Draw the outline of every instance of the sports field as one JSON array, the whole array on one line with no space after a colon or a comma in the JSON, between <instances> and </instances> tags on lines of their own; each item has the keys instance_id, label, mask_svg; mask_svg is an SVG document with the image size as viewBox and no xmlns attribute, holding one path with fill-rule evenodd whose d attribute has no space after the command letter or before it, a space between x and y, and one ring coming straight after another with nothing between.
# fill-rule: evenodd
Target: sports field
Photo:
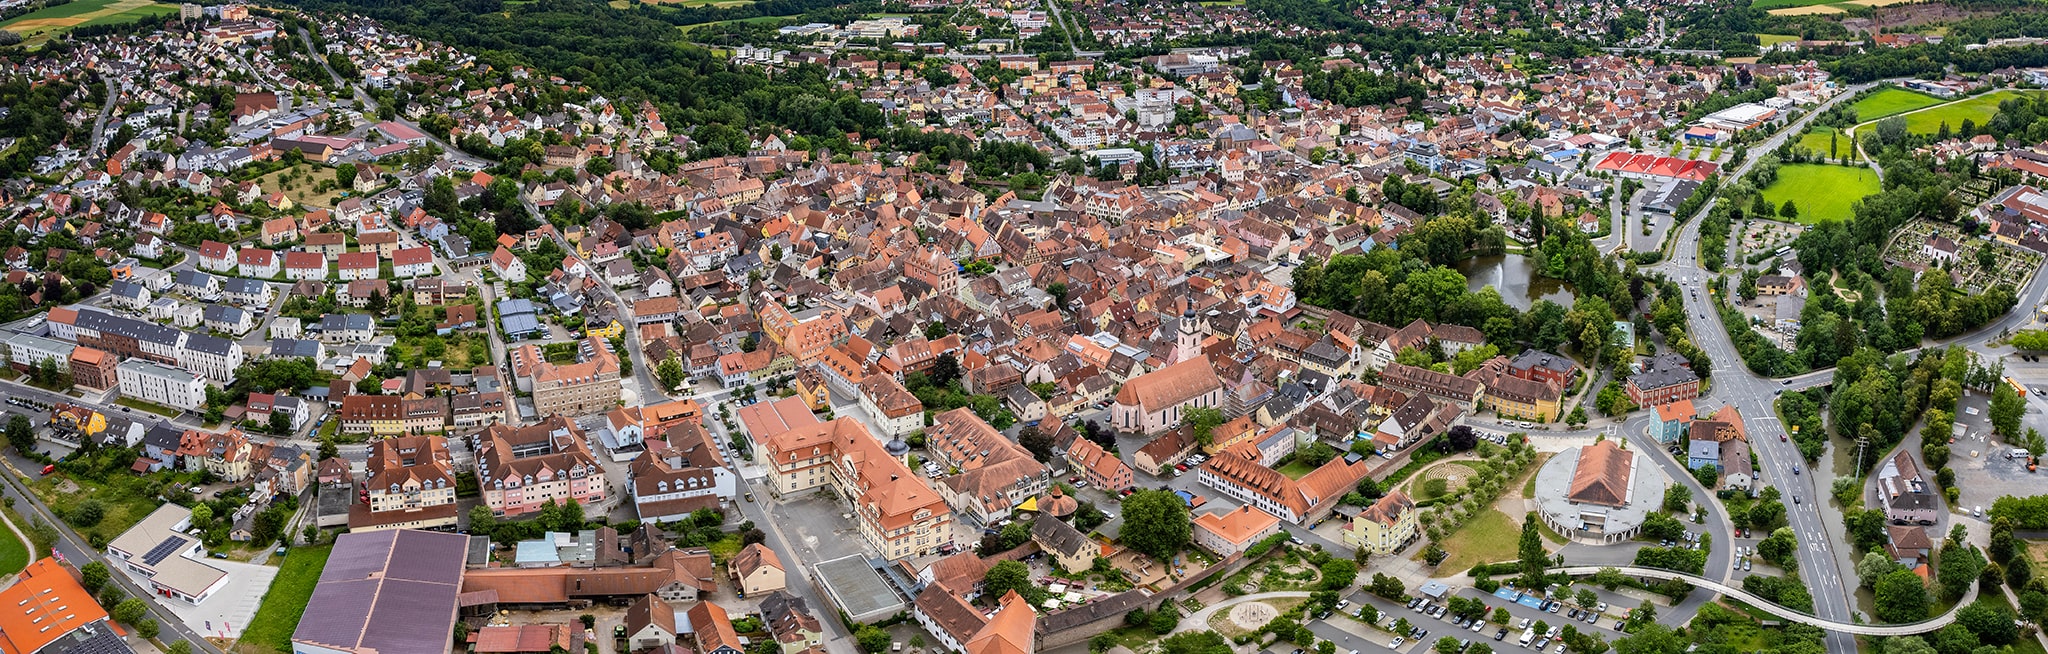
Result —
<instances>
[{"instance_id":1,"label":"sports field","mask_svg":"<svg viewBox=\"0 0 2048 654\"><path fill-rule=\"evenodd\" d=\"M1839 135L1836 129L1822 126L1818 126L1800 137L1799 146L1832 160L1837 160L1843 157L1855 157L1850 137L1846 135Z\"/></svg>"},{"instance_id":2,"label":"sports field","mask_svg":"<svg viewBox=\"0 0 2048 654\"><path fill-rule=\"evenodd\" d=\"M161 4L148 0L75 0L66 4L46 8L0 23L0 28L20 34L27 43L37 43L69 29L83 25L101 25L123 23L146 17L178 13L178 7L173 4Z\"/></svg>"},{"instance_id":3,"label":"sports field","mask_svg":"<svg viewBox=\"0 0 2048 654\"><path fill-rule=\"evenodd\" d=\"M1788 200L1793 201L1798 213L1796 220L1801 223L1811 224L1849 218L1852 214L1852 203L1881 190L1877 174L1867 168L1812 164L1795 164L1780 166L1775 183L1763 190L1764 198L1775 206L1781 206Z\"/></svg>"},{"instance_id":4,"label":"sports field","mask_svg":"<svg viewBox=\"0 0 2048 654\"><path fill-rule=\"evenodd\" d=\"M1983 124L1996 114L2000 102L2018 97L2022 91L1999 91L1979 95L1942 105L1938 107L1905 115L1909 132L1924 134L1936 133L1944 122L1953 130L1960 128L1962 121L1970 120L1979 125Z\"/></svg>"},{"instance_id":5,"label":"sports field","mask_svg":"<svg viewBox=\"0 0 2048 654\"><path fill-rule=\"evenodd\" d=\"M1799 36L1788 35L1759 33L1755 35L1759 41L1759 45L1763 47L1769 47L1780 43L1799 40Z\"/></svg>"},{"instance_id":6,"label":"sports field","mask_svg":"<svg viewBox=\"0 0 2048 654\"><path fill-rule=\"evenodd\" d=\"M1941 104L1943 100L1924 94L1893 87L1881 90L1856 102L1851 106L1857 113L1858 120L1869 121L1917 109Z\"/></svg>"}]
</instances>

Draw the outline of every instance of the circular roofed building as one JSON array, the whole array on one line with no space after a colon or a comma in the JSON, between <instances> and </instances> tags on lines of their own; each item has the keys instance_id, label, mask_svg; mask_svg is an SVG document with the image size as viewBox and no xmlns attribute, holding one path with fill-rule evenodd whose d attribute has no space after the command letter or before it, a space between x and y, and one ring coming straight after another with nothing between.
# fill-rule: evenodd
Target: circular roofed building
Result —
<instances>
[{"instance_id":1,"label":"circular roofed building","mask_svg":"<svg viewBox=\"0 0 2048 654\"><path fill-rule=\"evenodd\" d=\"M1558 533L1583 542L1605 544L1629 540L1638 533L1649 513L1659 509L1668 480L1654 462L1617 446L1613 440L1602 440L1591 445L1559 453L1548 460L1536 475L1536 498L1543 521Z\"/></svg>"}]
</instances>

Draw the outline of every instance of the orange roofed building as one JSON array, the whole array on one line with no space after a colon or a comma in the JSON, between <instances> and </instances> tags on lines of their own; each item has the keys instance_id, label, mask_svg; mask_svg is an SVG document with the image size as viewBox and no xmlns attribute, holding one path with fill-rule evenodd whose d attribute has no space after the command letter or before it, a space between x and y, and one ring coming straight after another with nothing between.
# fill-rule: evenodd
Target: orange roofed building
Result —
<instances>
[{"instance_id":1,"label":"orange roofed building","mask_svg":"<svg viewBox=\"0 0 2048 654\"><path fill-rule=\"evenodd\" d=\"M70 569L50 558L45 558L31 564L21 572L13 585L0 592L0 603L8 609L0 612L0 654L33 654L63 639L70 638L82 645L88 640L105 648L89 647L83 651L122 652L131 651L112 630L107 613L79 583Z\"/></svg>"},{"instance_id":2,"label":"orange roofed building","mask_svg":"<svg viewBox=\"0 0 2048 654\"><path fill-rule=\"evenodd\" d=\"M778 432L750 431L751 437L764 444L759 453L772 464L771 489L779 495L794 494L829 485L853 503L861 533L889 561L934 553L951 541L952 514L939 493L926 485L904 464L909 448L896 441L903 451L891 452L855 418L841 417L831 421L799 425Z\"/></svg>"},{"instance_id":3,"label":"orange roofed building","mask_svg":"<svg viewBox=\"0 0 2048 654\"><path fill-rule=\"evenodd\" d=\"M1217 454L1201 466L1198 479L1202 484L1294 524L1309 524L1329 514L1347 493L1352 492L1358 481L1368 473L1370 467L1362 457L1352 454L1336 458L1296 480L1233 451L1225 451Z\"/></svg>"},{"instance_id":4,"label":"orange roofed building","mask_svg":"<svg viewBox=\"0 0 2048 654\"><path fill-rule=\"evenodd\" d=\"M1112 421L1116 429L1123 432L1152 433L1162 431L1179 423L1187 408L1217 408L1223 404L1225 387L1206 358L1196 356L1129 380L1116 395L1112 411Z\"/></svg>"},{"instance_id":5,"label":"orange roofed building","mask_svg":"<svg viewBox=\"0 0 2048 654\"><path fill-rule=\"evenodd\" d=\"M1279 532L1279 519L1274 515L1250 506L1242 506L1233 511L1205 513L1196 516L1192 522L1195 544L1223 556L1242 552L1271 535Z\"/></svg>"}]
</instances>

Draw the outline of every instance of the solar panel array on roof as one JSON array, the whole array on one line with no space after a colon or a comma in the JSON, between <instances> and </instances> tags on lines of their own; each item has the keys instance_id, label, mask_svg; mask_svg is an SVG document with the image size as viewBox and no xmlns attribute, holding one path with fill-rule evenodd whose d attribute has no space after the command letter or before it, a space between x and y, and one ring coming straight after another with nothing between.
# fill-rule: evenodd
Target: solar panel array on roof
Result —
<instances>
[{"instance_id":1,"label":"solar panel array on roof","mask_svg":"<svg viewBox=\"0 0 2048 654\"><path fill-rule=\"evenodd\" d=\"M175 553L186 542L184 538L174 535L166 538L144 554L143 559L147 565L154 566Z\"/></svg>"}]
</instances>

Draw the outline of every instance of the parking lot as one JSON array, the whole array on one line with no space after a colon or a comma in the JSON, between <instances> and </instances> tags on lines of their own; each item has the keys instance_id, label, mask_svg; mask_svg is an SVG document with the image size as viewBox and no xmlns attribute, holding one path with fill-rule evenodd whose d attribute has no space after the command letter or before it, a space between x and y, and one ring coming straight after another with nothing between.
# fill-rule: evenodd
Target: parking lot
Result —
<instances>
[{"instance_id":1,"label":"parking lot","mask_svg":"<svg viewBox=\"0 0 2048 654\"><path fill-rule=\"evenodd\" d=\"M2022 496L2036 494L2047 477L2027 470L2025 461L2005 456L2014 446L1993 435L1989 418L1989 395L1967 390L1957 405L1955 442L1951 444L1949 467L1955 470L1960 496L1954 509L1967 513L1978 507L1989 507L1996 498L2009 495ZM2006 361L2014 377L2033 390L2048 388L2048 364L2020 363L2017 357L2006 357ZM2031 393L2021 425L2048 432L2048 399Z\"/></svg>"},{"instance_id":2,"label":"parking lot","mask_svg":"<svg viewBox=\"0 0 2048 654\"><path fill-rule=\"evenodd\" d=\"M1561 632L1563 624L1574 625L1579 631L1611 640L1617 637L1618 617L1644 602L1641 598L1593 587L1598 603L1575 619L1580 607L1564 601L1547 606L1534 599L1535 607L1467 586L1450 594L1485 602L1486 618L1478 622L1478 631L1473 631L1470 621L1460 627L1458 617L1439 610L1445 606L1443 602L1420 598L1413 604L1390 601L1364 592L1352 594L1345 611L1354 613L1367 606L1380 610L1379 630L1351 618L1338 616L1312 622L1310 628L1321 638L1337 642L1339 651L1363 649L1353 645L1361 642L1373 648L1403 652L1428 652L1437 640L1447 637L1475 643L1486 642L1498 652L1512 645L1535 652L1540 641L1544 652L1561 646L1554 640L1543 639L1541 634L1533 635L1527 646L1519 642L1519 635L1540 621ZM1393 624L1405 618L1413 629L1403 634L1391 634ZM1506 607L1511 617L1506 625L1491 621L1497 610Z\"/></svg>"}]
</instances>

